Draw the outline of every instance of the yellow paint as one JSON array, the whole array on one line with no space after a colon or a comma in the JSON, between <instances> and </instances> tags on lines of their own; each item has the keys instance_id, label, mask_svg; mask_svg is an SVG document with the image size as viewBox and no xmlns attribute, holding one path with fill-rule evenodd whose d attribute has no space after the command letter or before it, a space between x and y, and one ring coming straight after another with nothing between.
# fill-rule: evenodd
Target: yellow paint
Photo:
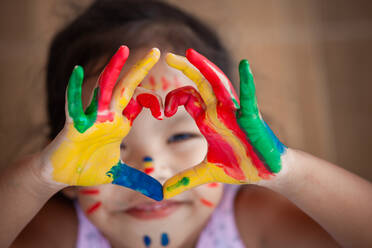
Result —
<instances>
[{"instance_id":1,"label":"yellow paint","mask_svg":"<svg viewBox=\"0 0 372 248\"><path fill-rule=\"evenodd\" d=\"M113 180L105 174L120 160L120 143L130 130L130 122L121 116L115 114L113 122L96 123L84 133L79 133L73 126L73 124L69 124L65 129L66 134L63 140L56 150L51 154L51 162L53 166L53 180L70 185L89 186L108 183Z\"/></svg>"},{"instance_id":2,"label":"yellow paint","mask_svg":"<svg viewBox=\"0 0 372 248\"><path fill-rule=\"evenodd\" d=\"M218 119L217 110L217 99L210 84L198 70L190 64L185 57L176 55L169 53L166 58L167 63L171 66L183 72L188 77L195 82L201 96L207 107L206 112L206 119L207 125L211 127L222 136L223 139L233 148L235 157L238 159L240 166L246 177L245 181L240 181L233 178L226 174L222 168L223 165L218 166L218 165L208 162L206 158L202 163L190 169L184 171L167 180L163 187L164 191L164 198L167 199L172 197L184 191L199 185L212 182L219 182L232 184L253 183L261 180L256 169L253 164L251 158L246 155L247 148L245 146L233 132ZM190 182L187 186L179 187L169 192L165 189L169 186L173 185L184 177L189 177Z\"/></svg>"},{"instance_id":3,"label":"yellow paint","mask_svg":"<svg viewBox=\"0 0 372 248\"><path fill-rule=\"evenodd\" d=\"M148 73L151 68L156 64L160 57L160 51L156 48L152 48L146 56L133 66L126 76L121 80L119 82L113 96L113 107L116 112L120 113L129 102L135 90Z\"/></svg>"},{"instance_id":4,"label":"yellow paint","mask_svg":"<svg viewBox=\"0 0 372 248\"><path fill-rule=\"evenodd\" d=\"M96 123L83 133L78 132L74 127L71 118L67 118L68 122L56 142L55 147L50 156L50 161L53 167L52 177L55 181L71 185L89 186L108 183L112 182L113 179L105 174L120 161L120 144L131 128L131 124L122 114L123 109L127 106L136 88L141 81L158 60L160 56L160 52L157 48L153 48L148 54L133 67L125 77L120 80L113 93L112 107L112 111L114 118L113 122L108 121L101 123Z\"/></svg>"},{"instance_id":5,"label":"yellow paint","mask_svg":"<svg viewBox=\"0 0 372 248\"><path fill-rule=\"evenodd\" d=\"M143 166L146 170L148 168L152 168L153 166L153 162L149 161L147 162L143 162Z\"/></svg>"}]
</instances>

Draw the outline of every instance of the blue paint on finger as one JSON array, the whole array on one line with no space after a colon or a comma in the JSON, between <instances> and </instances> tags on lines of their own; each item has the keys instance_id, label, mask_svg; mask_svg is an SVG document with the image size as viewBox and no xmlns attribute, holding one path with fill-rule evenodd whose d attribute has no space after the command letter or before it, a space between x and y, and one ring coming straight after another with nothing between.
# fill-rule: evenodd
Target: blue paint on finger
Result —
<instances>
[{"instance_id":1,"label":"blue paint on finger","mask_svg":"<svg viewBox=\"0 0 372 248\"><path fill-rule=\"evenodd\" d=\"M139 192L155 200L160 201L163 199L163 191L162 186L157 180L141 171L131 167L120 161L116 165L111 168L106 174L113 178L112 184L120 185L134 190Z\"/></svg>"}]
</instances>

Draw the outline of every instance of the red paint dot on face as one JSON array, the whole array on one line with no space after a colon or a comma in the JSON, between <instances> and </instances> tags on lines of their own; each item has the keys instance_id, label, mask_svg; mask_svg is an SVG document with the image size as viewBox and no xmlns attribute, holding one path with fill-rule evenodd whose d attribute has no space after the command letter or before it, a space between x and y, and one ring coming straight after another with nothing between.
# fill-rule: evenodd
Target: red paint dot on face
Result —
<instances>
[{"instance_id":1,"label":"red paint dot on face","mask_svg":"<svg viewBox=\"0 0 372 248\"><path fill-rule=\"evenodd\" d=\"M207 186L212 188L220 186L219 185L219 184L215 182L207 184Z\"/></svg>"},{"instance_id":2,"label":"red paint dot on face","mask_svg":"<svg viewBox=\"0 0 372 248\"><path fill-rule=\"evenodd\" d=\"M165 91L168 89L171 83L163 76L161 79L162 81L162 90Z\"/></svg>"},{"instance_id":3,"label":"red paint dot on face","mask_svg":"<svg viewBox=\"0 0 372 248\"><path fill-rule=\"evenodd\" d=\"M87 195L94 195L99 194L99 190L97 189L85 189L78 191L82 194Z\"/></svg>"},{"instance_id":4,"label":"red paint dot on face","mask_svg":"<svg viewBox=\"0 0 372 248\"><path fill-rule=\"evenodd\" d=\"M154 168L152 167L148 168L146 168L144 169L144 173L149 174L153 172L154 170Z\"/></svg>"},{"instance_id":5,"label":"red paint dot on face","mask_svg":"<svg viewBox=\"0 0 372 248\"><path fill-rule=\"evenodd\" d=\"M154 76L150 76L149 80L151 87L150 89L152 90L156 90L155 89L156 84Z\"/></svg>"},{"instance_id":6,"label":"red paint dot on face","mask_svg":"<svg viewBox=\"0 0 372 248\"><path fill-rule=\"evenodd\" d=\"M202 204L208 207L212 207L215 205L213 203L203 198L200 199L200 200Z\"/></svg>"},{"instance_id":7,"label":"red paint dot on face","mask_svg":"<svg viewBox=\"0 0 372 248\"><path fill-rule=\"evenodd\" d=\"M89 214L87 215L91 214L100 208L102 204L101 202L97 202L95 203L90 207L86 210L86 214Z\"/></svg>"}]
</instances>

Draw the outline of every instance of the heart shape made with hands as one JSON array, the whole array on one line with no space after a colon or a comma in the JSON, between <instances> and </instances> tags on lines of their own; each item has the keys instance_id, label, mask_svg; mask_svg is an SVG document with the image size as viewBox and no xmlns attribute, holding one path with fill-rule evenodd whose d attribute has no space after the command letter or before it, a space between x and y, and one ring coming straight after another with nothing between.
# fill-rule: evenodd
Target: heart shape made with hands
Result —
<instances>
[{"instance_id":1,"label":"heart shape made with hands","mask_svg":"<svg viewBox=\"0 0 372 248\"><path fill-rule=\"evenodd\" d=\"M285 146L279 141L264 121L258 109L252 72L247 60L242 60L239 66L240 82L240 102L230 81L220 69L205 57L192 49L188 49L185 57L169 53L166 58L168 65L181 71L196 84L198 90L191 86L187 86L173 90L167 94L165 102L165 116L170 117L176 113L178 106L183 105L195 121L199 129L208 142L208 151L206 157L200 164L179 173L167 180L163 186L164 199L170 198L186 190L205 183L218 182L233 184L255 183L263 179L268 180L274 177L281 169L281 157L285 150Z\"/></svg>"},{"instance_id":2,"label":"heart shape made with hands","mask_svg":"<svg viewBox=\"0 0 372 248\"><path fill-rule=\"evenodd\" d=\"M286 150L263 120L258 110L252 73L246 60L242 61L239 66L241 95L239 100L230 82L221 70L206 58L192 49L187 50L185 57L170 53L165 57L168 65L181 71L196 84L198 90L191 86L187 86L175 89L168 93L165 100L164 115L171 118L182 104L195 121L202 134L208 142L208 151L206 157L200 164L179 173L167 180L164 185L142 171L132 168L120 160L120 143L129 131L133 121L144 107L148 107L155 118L162 119L163 113L162 100L153 92L137 87L160 57L159 49L154 48L130 70L128 74L115 85L129 52L127 46L122 46L110 61L100 76L91 103L84 112L81 101L81 87L83 79L83 71L81 67L75 67L70 79L67 94L66 126L49 150L49 156L53 169L53 179L64 184L88 186L107 183L112 183L133 189L156 200L172 197L184 191L205 183L218 182L234 184L252 183L271 178L281 170L281 155Z\"/></svg>"}]
</instances>

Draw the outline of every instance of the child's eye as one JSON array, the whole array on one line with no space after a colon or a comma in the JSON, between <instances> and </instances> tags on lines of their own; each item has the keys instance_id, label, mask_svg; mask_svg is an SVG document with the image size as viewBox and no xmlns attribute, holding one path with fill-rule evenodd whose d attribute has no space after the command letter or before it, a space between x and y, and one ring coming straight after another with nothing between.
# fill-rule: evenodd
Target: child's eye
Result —
<instances>
[{"instance_id":1,"label":"child's eye","mask_svg":"<svg viewBox=\"0 0 372 248\"><path fill-rule=\"evenodd\" d=\"M191 139L199 136L199 135L191 133L178 133L173 135L169 138L168 138L167 142L168 144L173 143L185 141L189 139Z\"/></svg>"}]
</instances>

